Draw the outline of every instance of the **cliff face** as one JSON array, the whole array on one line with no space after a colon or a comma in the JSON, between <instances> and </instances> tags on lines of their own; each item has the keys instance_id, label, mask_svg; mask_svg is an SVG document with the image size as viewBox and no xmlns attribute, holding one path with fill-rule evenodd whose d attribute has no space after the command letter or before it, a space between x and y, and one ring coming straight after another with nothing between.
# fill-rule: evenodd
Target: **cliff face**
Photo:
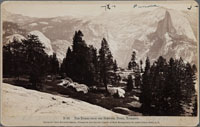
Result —
<instances>
[{"instance_id":1,"label":"cliff face","mask_svg":"<svg viewBox=\"0 0 200 127\"><path fill-rule=\"evenodd\" d=\"M196 64L198 62L196 61L197 55L197 46L194 40L190 39L186 34L179 34L185 32L183 31L177 31L174 26L171 18L171 14L167 11L166 11L164 19L163 19L159 21L155 32L148 35L150 43L151 41L152 43L152 45L149 50L148 55L153 60L160 56L163 56L168 59L172 57L178 59L181 57L188 62L192 62ZM183 28L184 26L186 24L183 24Z\"/></svg>"},{"instance_id":2,"label":"cliff face","mask_svg":"<svg viewBox=\"0 0 200 127\"><path fill-rule=\"evenodd\" d=\"M165 16L163 20L159 21L157 26L156 33L158 36L158 37L163 38L165 37L163 36L167 33L174 34L176 33L176 31L174 27L172 22L170 13L167 11L166 10Z\"/></svg>"}]
</instances>

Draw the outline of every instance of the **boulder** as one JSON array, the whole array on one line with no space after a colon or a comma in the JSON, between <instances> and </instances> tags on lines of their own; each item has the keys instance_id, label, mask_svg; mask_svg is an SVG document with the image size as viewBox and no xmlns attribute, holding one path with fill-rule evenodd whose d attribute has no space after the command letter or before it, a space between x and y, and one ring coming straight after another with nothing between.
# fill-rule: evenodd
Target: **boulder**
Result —
<instances>
[{"instance_id":1,"label":"boulder","mask_svg":"<svg viewBox=\"0 0 200 127\"><path fill-rule=\"evenodd\" d=\"M138 97L134 95L133 98L138 101L139 101L139 97Z\"/></svg>"},{"instance_id":2,"label":"boulder","mask_svg":"<svg viewBox=\"0 0 200 127\"><path fill-rule=\"evenodd\" d=\"M137 101L133 101L133 102L127 104L130 105L132 107L136 108L140 108L142 104L141 103Z\"/></svg>"},{"instance_id":3,"label":"boulder","mask_svg":"<svg viewBox=\"0 0 200 127\"><path fill-rule=\"evenodd\" d=\"M81 92L85 94L88 93L89 89L88 86L84 85L85 84L80 84L75 82L71 82L71 81L66 79L62 79L60 83L59 83L56 85L63 86L65 88L69 88L75 90L77 92Z\"/></svg>"},{"instance_id":4,"label":"boulder","mask_svg":"<svg viewBox=\"0 0 200 127\"><path fill-rule=\"evenodd\" d=\"M124 98L125 96L125 92L122 88L118 87L108 87L108 91L111 95L115 95L116 97L116 95L121 98Z\"/></svg>"},{"instance_id":5,"label":"boulder","mask_svg":"<svg viewBox=\"0 0 200 127\"><path fill-rule=\"evenodd\" d=\"M116 107L112 109L112 111L122 114L126 115L130 114L131 111L129 109L121 107Z\"/></svg>"},{"instance_id":6,"label":"boulder","mask_svg":"<svg viewBox=\"0 0 200 127\"><path fill-rule=\"evenodd\" d=\"M81 84L75 83L75 88L77 92L83 92L84 94L88 93L89 89L88 86L87 86L83 84Z\"/></svg>"}]
</instances>

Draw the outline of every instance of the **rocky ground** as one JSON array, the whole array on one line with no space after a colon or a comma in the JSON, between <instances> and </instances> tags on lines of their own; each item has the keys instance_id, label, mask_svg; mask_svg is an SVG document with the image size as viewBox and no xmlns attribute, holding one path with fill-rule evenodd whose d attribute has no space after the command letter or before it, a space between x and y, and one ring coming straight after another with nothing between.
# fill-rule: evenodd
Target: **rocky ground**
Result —
<instances>
[{"instance_id":1,"label":"rocky ground","mask_svg":"<svg viewBox=\"0 0 200 127\"><path fill-rule=\"evenodd\" d=\"M106 117L113 116L122 116L122 115L111 111L96 105L90 104L86 102L71 98L63 97L62 96L45 93L34 90L31 90L16 86L11 85L3 82L2 87L2 116L3 123L6 123L10 121L14 121L19 118L23 119L32 118L36 117L45 118L49 116L74 116L78 115L85 116L108 116Z\"/></svg>"}]
</instances>

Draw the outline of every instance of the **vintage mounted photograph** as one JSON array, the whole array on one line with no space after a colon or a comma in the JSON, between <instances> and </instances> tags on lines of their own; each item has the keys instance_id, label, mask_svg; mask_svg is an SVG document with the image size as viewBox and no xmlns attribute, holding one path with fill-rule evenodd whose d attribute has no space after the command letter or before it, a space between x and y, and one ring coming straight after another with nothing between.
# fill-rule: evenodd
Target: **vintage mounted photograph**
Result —
<instances>
[{"instance_id":1,"label":"vintage mounted photograph","mask_svg":"<svg viewBox=\"0 0 200 127\"><path fill-rule=\"evenodd\" d=\"M184 126L196 126L199 122L199 31L199 4L194 1L109 1L3 1L1 5L1 63L2 67L1 84L1 124L5 126Z\"/></svg>"}]
</instances>

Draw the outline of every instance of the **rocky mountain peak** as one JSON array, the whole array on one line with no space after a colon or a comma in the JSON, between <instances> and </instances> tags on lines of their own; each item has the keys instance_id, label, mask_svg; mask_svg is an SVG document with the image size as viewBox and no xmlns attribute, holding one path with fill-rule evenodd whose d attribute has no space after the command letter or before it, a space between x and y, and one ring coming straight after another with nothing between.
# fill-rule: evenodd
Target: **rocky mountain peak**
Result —
<instances>
[{"instance_id":1,"label":"rocky mountain peak","mask_svg":"<svg viewBox=\"0 0 200 127\"><path fill-rule=\"evenodd\" d=\"M173 25L170 13L167 11L166 10L164 19L159 21L157 26L156 33L160 36L158 37L163 38L163 36L167 33L173 34L176 33L176 30Z\"/></svg>"}]
</instances>

